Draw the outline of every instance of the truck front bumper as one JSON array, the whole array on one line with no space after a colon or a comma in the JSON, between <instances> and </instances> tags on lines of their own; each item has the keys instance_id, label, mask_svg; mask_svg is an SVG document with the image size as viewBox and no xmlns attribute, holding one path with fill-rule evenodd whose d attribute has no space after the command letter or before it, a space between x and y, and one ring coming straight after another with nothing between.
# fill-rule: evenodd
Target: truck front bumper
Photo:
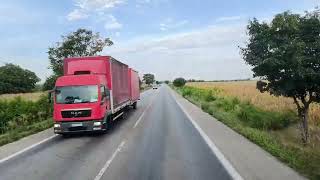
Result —
<instances>
[{"instance_id":1,"label":"truck front bumper","mask_svg":"<svg viewBox=\"0 0 320 180\"><path fill-rule=\"evenodd\" d=\"M86 132L97 132L106 131L106 124L102 123L104 122L100 120L101 121L81 121L63 122L55 122L54 125L54 133L59 134L68 134Z\"/></svg>"}]
</instances>

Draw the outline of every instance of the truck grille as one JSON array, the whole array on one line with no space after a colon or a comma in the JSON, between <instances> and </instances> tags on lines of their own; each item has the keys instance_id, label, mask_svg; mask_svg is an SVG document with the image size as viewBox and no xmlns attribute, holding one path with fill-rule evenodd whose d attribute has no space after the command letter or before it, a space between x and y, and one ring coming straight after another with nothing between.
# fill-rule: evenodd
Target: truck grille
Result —
<instances>
[{"instance_id":1,"label":"truck grille","mask_svg":"<svg viewBox=\"0 0 320 180\"><path fill-rule=\"evenodd\" d=\"M90 117L91 115L91 110L67 110L65 111L61 111L61 114L63 118L69 118L84 117Z\"/></svg>"}]
</instances>

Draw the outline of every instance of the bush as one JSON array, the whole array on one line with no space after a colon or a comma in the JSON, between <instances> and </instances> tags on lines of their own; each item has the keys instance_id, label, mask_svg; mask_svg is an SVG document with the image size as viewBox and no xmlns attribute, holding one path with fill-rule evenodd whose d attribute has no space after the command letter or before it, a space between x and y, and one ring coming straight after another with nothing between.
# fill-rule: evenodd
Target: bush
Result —
<instances>
[{"instance_id":1,"label":"bush","mask_svg":"<svg viewBox=\"0 0 320 180\"><path fill-rule=\"evenodd\" d=\"M241 104L238 109L236 113L239 119L240 120L245 123L251 127L259 129L273 130L280 129L284 128L290 125L290 123L291 123L296 120L294 113L288 112L282 113L276 112L272 112L264 111L255 107L251 105L245 104Z\"/></svg>"},{"instance_id":2,"label":"bush","mask_svg":"<svg viewBox=\"0 0 320 180\"><path fill-rule=\"evenodd\" d=\"M173 85L177 87L182 87L186 84L186 80L183 78L177 78L173 81Z\"/></svg>"},{"instance_id":3,"label":"bush","mask_svg":"<svg viewBox=\"0 0 320 180\"><path fill-rule=\"evenodd\" d=\"M52 114L52 105L47 101L48 97L44 95L42 96L41 96L39 100L34 102L32 101L28 101L24 100L23 101L21 97L17 97L14 99L9 101L5 100L0 100L0 134L2 134L10 130L12 130L20 126L23 126L28 125L48 119Z\"/></svg>"},{"instance_id":4,"label":"bush","mask_svg":"<svg viewBox=\"0 0 320 180\"><path fill-rule=\"evenodd\" d=\"M205 101L210 102L211 101L215 101L217 99L214 95L212 90L210 90L204 95L205 97Z\"/></svg>"}]
</instances>

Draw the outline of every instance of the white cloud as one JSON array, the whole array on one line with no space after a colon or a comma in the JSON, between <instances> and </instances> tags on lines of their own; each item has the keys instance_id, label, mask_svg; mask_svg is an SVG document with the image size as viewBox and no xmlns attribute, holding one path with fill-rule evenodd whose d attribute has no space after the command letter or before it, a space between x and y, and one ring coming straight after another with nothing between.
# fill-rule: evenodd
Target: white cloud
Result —
<instances>
[{"instance_id":1,"label":"white cloud","mask_svg":"<svg viewBox=\"0 0 320 180\"><path fill-rule=\"evenodd\" d=\"M112 8L116 6L125 2L124 0L75 0L76 4L80 9L91 10L102 10Z\"/></svg>"},{"instance_id":2,"label":"white cloud","mask_svg":"<svg viewBox=\"0 0 320 180\"><path fill-rule=\"evenodd\" d=\"M187 20L183 20L175 22L173 19L169 18L168 18L162 23L160 23L160 30L162 31L166 31L171 29L175 29L183 26L187 24L188 22Z\"/></svg>"},{"instance_id":3,"label":"white cloud","mask_svg":"<svg viewBox=\"0 0 320 180\"><path fill-rule=\"evenodd\" d=\"M72 21L84 19L88 18L88 14L87 14L81 10L77 9L74 10L67 15L67 19L70 21Z\"/></svg>"},{"instance_id":4,"label":"white cloud","mask_svg":"<svg viewBox=\"0 0 320 180\"><path fill-rule=\"evenodd\" d=\"M182 33L173 34L159 38L149 37L144 37L126 42L120 42L111 47L106 49L105 53L109 54L128 64L142 73L146 73L150 72L156 74L157 78L161 80L170 79L180 76L187 78L195 78L208 80L223 79L231 79L246 78L253 77L249 67L245 64L240 55L238 45L242 46L247 38L246 33L246 24L234 24L232 25L227 25L209 26L204 28Z\"/></svg>"},{"instance_id":5,"label":"white cloud","mask_svg":"<svg viewBox=\"0 0 320 180\"><path fill-rule=\"evenodd\" d=\"M121 4L125 3L125 0L74 0L75 2L75 9L67 15L67 19L70 21L80 20L88 18L91 15L101 16L101 14L103 14L110 9L111 9ZM120 23L116 24L111 24L114 26L118 28L120 24Z\"/></svg>"},{"instance_id":6,"label":"white cloud","mask_svg":"<svg viewBox=\"0 0 320 180\"><path fill-rule=\"evenodd\" d=\"M216 18L216 22L221 22L230 21L234 21L239 20L243 17L239 16L229 16L225 17L221 17L217 19Z\"/></svg>"},{"instance_id":7,"label":"white cloud","mask_svg":"<svg viewBox=\"0 0 320 180\"><path fill-rule=\"evenodd\" d=\"M122 24L118 22L116 18L112 15L108 15L107 18L107 20L105 21L107 21L104 27L106 28L104 29L111 30L115 30L120 29L124 26Z\"/></svg>"}]
</instances>

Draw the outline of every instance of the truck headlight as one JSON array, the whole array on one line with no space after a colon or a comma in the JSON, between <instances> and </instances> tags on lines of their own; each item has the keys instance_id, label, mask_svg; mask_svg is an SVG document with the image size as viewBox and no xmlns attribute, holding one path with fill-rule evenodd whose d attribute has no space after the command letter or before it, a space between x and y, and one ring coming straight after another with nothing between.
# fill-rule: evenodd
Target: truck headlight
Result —
<instances>
[{"instance_id":1,"label":"truck headlight","mask_svg":"<svg viewBox=\"0 0 320 180\"><path fill-rule=\"evenodd\" d=\"M54 124L54 128L60 128L62 126L59 124Z\"/></svg>"},{"instance_id":2,"label":"truck headlight","mask_svg":"<svg viewBox=\"0 0 320 180\"><path fill-rule=\"evenodd\" d=\"M93 125L96 126L101 126L103 124L99 121L96 122L95 121Z\"/></svg>"}]
</instances>

